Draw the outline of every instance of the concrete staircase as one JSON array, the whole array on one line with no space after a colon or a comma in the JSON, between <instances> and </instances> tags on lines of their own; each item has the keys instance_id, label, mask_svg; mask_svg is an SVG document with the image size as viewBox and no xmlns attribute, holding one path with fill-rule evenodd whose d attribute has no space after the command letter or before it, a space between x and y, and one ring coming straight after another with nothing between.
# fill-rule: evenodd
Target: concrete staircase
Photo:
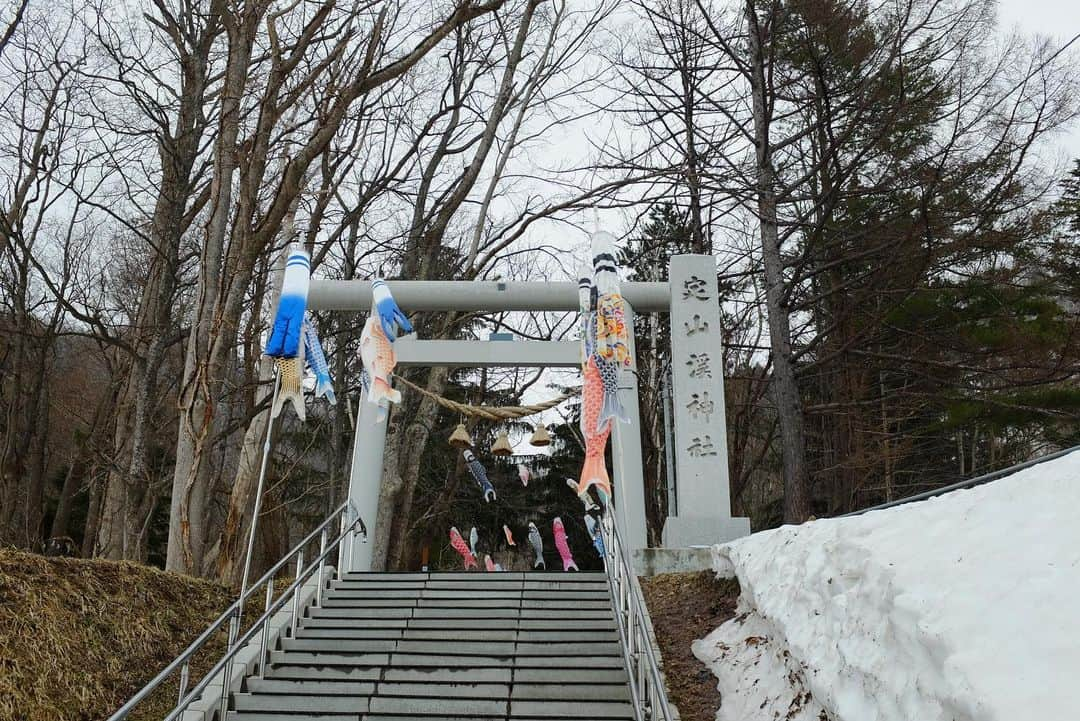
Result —
<instances>
[{"instance_id":1,"label":"concrete staircase","mask_svg":"<svg viewBox=\"0 0 1080 721\"><path fill-rule=\"evenodd\" d=\"M350 574L332 584L320 607L307 609L293 638L285 638L271 654L265 678L249 677L231 699L229 721L287 721L293 719L332 721L394 721L498 719L528 721L559 719L634 719L627 675L605 575L601 573L501 573Z\"/></svg>"}]
</instances>

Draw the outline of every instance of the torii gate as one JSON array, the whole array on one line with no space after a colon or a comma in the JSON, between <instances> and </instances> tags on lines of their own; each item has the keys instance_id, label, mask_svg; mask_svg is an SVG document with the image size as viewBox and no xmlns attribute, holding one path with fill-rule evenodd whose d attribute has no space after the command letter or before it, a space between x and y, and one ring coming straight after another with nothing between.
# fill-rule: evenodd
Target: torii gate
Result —
<instances>
[{"instance_id":1,"label":"torii gate","mask_svg":"<svg viewBox=\"0 0 1080 721\"><path fill-rule=\"evenodd\" d=\"M668 518L663 535L664 547L678 548L713 544L749 534L749 519L731 517L727 456L721 337L715 259L708 255L676 255L670 259L668 282L633 282L621 284L628 327L633 328L634 312L666 312L670 313L675 475L675 513ZM404 311L579 311L577 282L405 281L388 281L394 299ZM394 342L398 366L499 367L580 367L579 341L420 340L408 335ZM640 437L636 363L621 375L620 396L631 423L615 422L613 434L613 482L615 513L620 535L632 550L648 546ZM378 507L388 414L379 420L376 406L362 401L356 424L348 493L351 506L370 519L369 532L384 520L373 517ZM312 278L306 306L311 310L374 311L369 281L337 281ZM349 554L351 571L371 571L372 544L355 542ZM631 359L634 355L634 334L630 334Z\"/></svg>"}]
</instances>

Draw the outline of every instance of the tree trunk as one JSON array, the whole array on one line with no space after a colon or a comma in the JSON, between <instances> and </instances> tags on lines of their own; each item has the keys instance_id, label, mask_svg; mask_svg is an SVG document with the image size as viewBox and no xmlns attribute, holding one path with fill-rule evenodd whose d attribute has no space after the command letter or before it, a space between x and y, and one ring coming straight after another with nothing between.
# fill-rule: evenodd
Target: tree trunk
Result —
<instances>
[{"instance_id":1,"label":"tree trunk","mask_svg":"<svg viewBox=\"0 0 1080 721\"><path fill-rule=\"evenodd\" d=\"M251 419L243 437L238 465L230 496L217 564L217 574L220 581L237 587L241 582L247 543L252 521L264 444L269 441L267 434L272 431L269 406ZM256 407L269 400L274 388L273 360L265 356L260 356L257 367L258 383L255 403ZM273 312L276 308L290 247L287 241L274 271L268 308ZM291 240L295 229L295 215L297 207L294 202L285 224L284 234L286 241Z\"/></svg>"},{"instance_id":2,"label":"tree trunk","mask_svg":"<svg viewBox=\"0 0 1080 721\"><path fill-rule=\"evenodd\" d=\"M237 167L237 140L240 128L241 101L246 88L254 35L261 13L257 10L245 10L256 17L233 17L228 26L229 53L222 96L220 130L214 149L213 176L211 187L211 212L206 227L200 261L197 299L185 353L185 361L179 399L180 413L175 469L173 477L166 570L196 575L202 569L206 527L206 502L209 491L209 445L215 426L214 404L220 391L222 332L228 333L228 319L222 317L220 302L222 295L222 270L226 236L233 203L233 182Z\"/></svg>"},{"instance_id":3,"label":"tree trunk","mask_svg":"<svg viewBox=\"0 0 1080 721\"><path fill-rule=\"evenodd\" d=\"M406 483L414 486L419 473L422 460L422 451L426 446L438 409L434 401L425 396L420 401L416 411L403 427L388 429L384 468L380 493L373 553L373 570L387 570L389 560L397 561L401 556L412 508L403 507L403 501L411 502L411 498L405 498L403 493ZM431 392L441 395L445 390L449 370L443 366L431 370L425 387ZM398 421L404 414L400 412L390 422Z\"/></svg>"},{"instance_id":4,"label":"tree trunk","mask_svg":"<svg viewBox=\"0 0 1080 721\"><path fill-rule=\"evenodd\" d=\"M776 406L781 436L784 485L784 521L790 523L803 522L810 514L805 453L805 421L793 360L789 309L787 305L778 227L777 203L775 193L776 181L771 152L769 107L765 60L759 22L752 4L748 2L746 7L750 56L753 121L756 150L755 159L757 206L765 280L766 303L773 364L771 387Z\"/></svg>"},{"instance_id":5,"label":"tree trunk","mask_svg":"<svg viewBox=\"0 0 1080 721\"><path fill-rule=\"evenodd\" d=\"M78 492L83 481L88 479L88 457L97 440L107 408L111 411L113 394L105 393L97 404L88 429L81 439L76 438L73 444L74 449L71 455L69 467L59 493L57 507L53 520L50 533L50 538L71 536L70 523L73 501Z\"/></svg>"}]
</instances>

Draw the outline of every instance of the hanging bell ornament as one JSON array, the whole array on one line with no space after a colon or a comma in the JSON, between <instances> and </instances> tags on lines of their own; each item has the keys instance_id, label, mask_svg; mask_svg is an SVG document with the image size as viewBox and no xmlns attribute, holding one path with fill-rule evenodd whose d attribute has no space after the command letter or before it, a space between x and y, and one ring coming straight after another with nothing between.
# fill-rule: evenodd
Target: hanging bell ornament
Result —
<instances>
[{"instance_id":1,"label":"hanging bell ornament","mask_svg":"<svg viewBox=\"0 0 1080 721\"><path fill-rule=\"evenodd\" d=\"M537 424L530 439L530 444L534 446L550 446L551 440L545 424Z\"/></svg>"},{"instance_id":2,"label":"hanging bell ornament","mask_svg":"<svg viewBox=\"0 0 1080 721\"><path fill-rule=\"evenodd\" d=\"M501 431L498 436L490 451L493 455L502 456L509 456L513 454L513 451L508 438L506 431Z\"/></svg>"},{"instance_id":3,"label":"hanging bell ornament","mask_svg":"<svg viewBox=\"0 0 1080 721\"><path fill-rule=\"evenodd\" d=\"M452 447L460 449L466 449L472 447L472 440L466 428L464 423L459 423L449 438L449 443Z\"/></svg>"}]
</instances>

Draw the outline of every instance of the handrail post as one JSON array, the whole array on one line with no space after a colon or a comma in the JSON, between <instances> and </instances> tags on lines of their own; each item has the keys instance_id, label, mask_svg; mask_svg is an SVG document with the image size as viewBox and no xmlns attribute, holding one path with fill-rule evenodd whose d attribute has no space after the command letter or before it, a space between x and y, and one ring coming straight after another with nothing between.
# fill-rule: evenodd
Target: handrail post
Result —
<instances>
[{"instance_id":1,"label":"handrail post","mask_svg":"<svg viewBox=\"0 0 1080 721\"><path fill-rule=\"evenodd\" d=\"M227 701L230 690L231 680L231 675L233 664L231 658L225 667L222 682L222 688L220 704L220 719L225 720L227 709ZM227 651L231 651L239 634L239 628L242 621L240 615L242 612L242 602L230 620L229 637Z\"/></svg>"},{"instance_id":2,"label":"handrail post","mask_svg":"<svg viewBox=\"0 0 1080 721\"><path fill-rule=\"evenodd\" d=\"M220 712L218 717L223 721L226 719L227 710L231 683L231 676L233 665L232 657L223 669L221 695L219 705ZM236 641L241 620L238 614L243 611L239 608L230 621L229 640L227 651L231 652Z\"/></svg>"},{"instance_id":3,"label":"handrail post","mask_svg":"<svg viewBox=\"0 0 1080 721\"><path fill-rule=\"evenodd\" d=\"M340 578L346 563L346 558L345 554L346 550L347 540L345 536L347 527L349 511L348 505L346 505L340 516L339 531L339 536L342 539L338 546L338 563L337 561L338 577Z\"/></svg>"},{"instance_id":4,"label":"handrail post","mask_svg":"<svg viewBox=\"0 0 1080 721\"><path fill-rule=\"evenodd\" d=\"M182 667L181 670L178 695L177 704L178 705L182 702L186 692L190 677L190 672L189 663L185 662Z\"/></svg>"},{"instance_id":5,"label":"handrail post","mask_svg":"<svg viewBox=\"0 0 1080 721\"><path fill-rule=\"evenodd\" d=\"M319 555L318 576L315 600L315 606L322 607L322 599L324 583L324 574L325 560L327 541L327 535L325 527L320 534L320 546Z\"/></svg>"},{"instance_id":6,"label":"handrail post","mask_svg":"<svg viewBox=\"0 0 1080 721\"><path fill-rule=\"evenodd\" d=\"M265 673L269 651L268 647L269 643L269 625L264 622L260 635L259 668L259 678L265 678ZM265 596L264 613L268 612L272 605L273 601L273 579L267 583Z\"/></svg>"},{"instance_id":7,"label":"handrail post","mask_svg":"<svg viewBox=\"0 0 1080 721\"><path fill-rule=\"evenodd\" d=\"M295 638L298 618L301 585L297 584L293 592L291 619L289 634L290 638ZM297 554L297 560L295 580L299 581L303 571L303 567L304 553L302 547Z\"/></svg>"}]
</instances>

